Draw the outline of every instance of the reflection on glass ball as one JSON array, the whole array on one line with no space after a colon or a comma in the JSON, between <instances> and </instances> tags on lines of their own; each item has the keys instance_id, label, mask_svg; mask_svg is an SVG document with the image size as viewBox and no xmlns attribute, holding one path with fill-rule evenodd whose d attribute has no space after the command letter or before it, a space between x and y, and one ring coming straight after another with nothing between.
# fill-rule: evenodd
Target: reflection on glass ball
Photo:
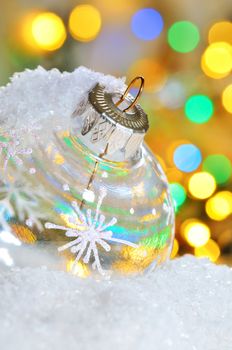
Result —
<instances>
[{"instance_id":1,"label":"reflection on glass ball","mask_svg":"<svg viewBox=\"0 0 232 350\"><path fill-rule=\"evenodd\" d=\"M83 277L93 274L111 275L112 273L129 274L141 273L155 267L168 258L170 254L173 240L173 209L166 179L158 162L146 147L141 147L135 158L125 162L114 162L100 159L76 139L66 133L58 133L42 151L35 147L32 152L26 152L26 156L19 153L7 161L7 172L1 182L0 192L1 220L1 239L0 262L1 266L46 266L51 269L58 269L70 271L79 276ZM4 139L5 149L13 146L14 140ZM88 183L94 171L94 180L88 189ZM1 161L2 168L6 160L3 153ZM21 147L17 142L17 150ZM37 170L31 172L32 168Z\"/></svg>"}]
</instances>

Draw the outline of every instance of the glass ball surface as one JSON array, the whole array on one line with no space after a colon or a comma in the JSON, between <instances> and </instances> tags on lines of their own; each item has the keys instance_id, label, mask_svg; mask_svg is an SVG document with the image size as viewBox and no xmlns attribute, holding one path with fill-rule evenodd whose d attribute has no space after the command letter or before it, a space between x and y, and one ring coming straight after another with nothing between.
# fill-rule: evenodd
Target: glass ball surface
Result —
<instances>
[{"instance_id":1,"label":"glass ball surface","mask_svg":"<svg viewBox=\"0 0 232 350\"><path fill-rule=\"evenodd\" d=\"M81 277L96 275L109 276L113 274L138 274L152 270L169 258L173 242L174 228L174 212L166 178L158 161L145 145L141 146L134 158L124 162L114 162L101 159L87 148L80 140L66 132L58 131L47 145L40 146L32 137L30 147L26 149L14 135L10 138L2 132L0 141L1 149L1 167L3 171L0 184L0 268L15 266L45 266L49 269L57 269L69 271ZM7 158L6 153L11 150L11 156Z\"/></svg>"}]
</instances>

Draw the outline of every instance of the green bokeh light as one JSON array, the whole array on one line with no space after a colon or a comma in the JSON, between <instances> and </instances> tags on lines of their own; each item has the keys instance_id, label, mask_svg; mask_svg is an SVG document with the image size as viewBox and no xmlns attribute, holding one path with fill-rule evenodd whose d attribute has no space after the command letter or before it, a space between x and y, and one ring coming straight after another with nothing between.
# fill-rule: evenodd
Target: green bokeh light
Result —
<instances>
[{"instance_id":1,"label":"green bokeh light","mask_svg":"<svg viewBox=\"0 0 232 350\"><path fill-rule=\"evenodd\" d=\"M218 184L222 184L226 183L229 179L232 173L232 166L230 161L226 156L219 154L209 155L204 161L203 164L203 170L208 172L213 175L217 183Z\"/></svg>"},{"instance_id":2,"label":"green bokeh light","mask_svg":"<svg viewBox=\"0 0 232 350\"><path fill-rule=\"evenodd\" d=\"M171 183L170 186L171 195L174 203L175 209L176 213L182 204L183 205L186 199L186 192L184 188L181 184L177 183Z\"/></svg>"},{"instance_id":3,"label":"green bokeh light","mask_svg":"<svg viewBox=\"0 0 232 350\"><path fill-rule=\"evenodd\" d=\"M168 32L168 42L172 49L178 52L182 53L186 53L190 52L194 50L198 44L200 39L199 31L196 25L195 26L192 22L186 21L178 21L180 22L175 22L170 28Z\"/></svg>"},{"instance_id":4,"label":"green bokeh light","mask_svg":"<svg viewBox=\"0 0 232 350\"><path fill-rule=\"evenodd\" d=\"M188 119L193 122L196 123L201 124L207 122L212 116L214 112L214 107L213 103L210 98L204 95L192 95L187 101L185 105L185 113Z\"/></svg>"}]
</instances>

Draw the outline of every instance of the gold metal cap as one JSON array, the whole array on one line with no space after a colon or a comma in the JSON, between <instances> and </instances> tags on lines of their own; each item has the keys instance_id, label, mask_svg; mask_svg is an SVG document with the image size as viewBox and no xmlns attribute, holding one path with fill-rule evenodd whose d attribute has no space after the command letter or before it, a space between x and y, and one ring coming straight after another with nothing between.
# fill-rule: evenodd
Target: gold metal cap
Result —
<instances>
[{"instance_id":1,"label":"gold metal cap","mask_svg":"<svg viewBox=\"0 0 232 350\"><path fill-rule=\"evenodd\" d=\"M114 93L107 93L104 88L98 84L91 90L88 96L88 100L82 107L77 109L73 116L77 122L75 129L80 131L80 137L83 142L94 151L100 154L104 154L104 158L116 161L122 161L134 156L139 148L149 127L148 119L146 114L137 102L140 95L143 89L144 81L143 77L136 77L129 85L124 94ZM135 98L129 94L129 90L137 80L141 81L140 87Z\"/></svg>"}]
</instances>

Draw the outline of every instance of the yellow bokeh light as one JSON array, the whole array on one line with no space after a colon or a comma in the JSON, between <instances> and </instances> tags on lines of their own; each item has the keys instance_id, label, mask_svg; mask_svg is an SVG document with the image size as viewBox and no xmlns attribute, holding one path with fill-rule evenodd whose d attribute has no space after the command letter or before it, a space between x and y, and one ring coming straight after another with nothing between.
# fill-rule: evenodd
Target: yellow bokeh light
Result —
<instances>
[{"instance_id":1,"label":"yellow bokeh light","mask_svg":"<svg viewBox=\"0 0 232 350\"><path fill-rule=\"evenodd\" d=\"M165 83L167 78L167 74L165 69L163 65L149 58L145 58L136 61L133 63L128 72L128 80L132 79L136 76L140 76L142 71L142 74L145 80L145 90L148 91L156 91L162 88L162 87Z\"/></svg>"},{"instance_id":2,"label":"yellow bokeh light","mask_svg":"<svg viewBox=\"0 0 232 350\"><path fill-rule=\"evenodd\" d=\"M121 19L125 17L127 19L129 15L133 15L135 11L139 8L139 4L133 0L118 0L114 3L118 5L116 6L112 6L112 2L108 0L95 0L94 2L99 9L106 15L106 20L107 20L111 23L115 21L117 22L120 18Z\"/></svg>"},{"instance_id":3,"label":"yellow bokeh light","mask_svg":"<svg viewBox=\"0 0 232 350\"><path fill-rule=\"evenodd\" d=\"M74 8L71 13L69 19L69 28L70 32L74 39L85 42L93 40L98 34L101 28L101 17L100 13L94 6L86 4L82 4L84 5L79 5Z\"/></svg>"},{"instance_id":4,"label":"yellow bokeh light","mask_svg":"<svg viewBox=\"0 0 232 350\"><path fill-rule=\"evenodd\" d=\"M48 51L52 51L60 48L63 44L66 38L66 32L64 24L61 18L55 14L51 12L45 12L36 16L33 21L32 26L32 34L37 45L42 49Z\"/></svg>"},{"instance_id":5,"label":"yellow bokeh light","mask_svg":"<svg viewBox=\"0 0 232 350\"><path fill-rule=\"evenodd\" d=\"M214 220L219 221L226 219L232 212L232 193L228 191L221 191L215 195L206 202L206 210L207 214L210 218Z\"/></svg>"},{"instance_id":6,"label":"yellow bokeh light","mask_svg":"<svg viewBox=\"0 0 232 350\"><path fill-rule=\"evenodd\" d=\"M202 222L198 220L194 219L190 220L188 220L182 224L181 229L182 236L184 237L189 244L193 247L200 247L205 245L208 241L210 237L210 230L208 226Z\"/></svg>"},{"instance_id":7,"label":"yellow bokeh light","mask_svg":"<svg viewBox=\"0 0 232 350\"><path fill-rule=\"evenodd\" d=\"M232 68L232 46L229 44L225 42L216 42L218 43L213 43L210 45L208 47L205 51L202 57L201 64L202 69L207 76L208 74L208 76L216 79L225 77L229 74Z\"/></svg>"},{"instance_id":8,"label":"yellow bokeh light","mask_svg":"<svg viewBox=\"0 0 232 350\"><path fill-rule=\"evenodd\" d=\"M176 238L175 240L174 238L173 246L170 258L173 259L177 254L179 250L179 243Z\"/></svg>"},{"instance_id":9,"label":"yellow bokeh light","mask_svg":"<svg viewBox=\"0 0 232 350\"><path fill-rule=\"evenodd\" d=\"M222 21L216 23L210 28L208 37L209 41L210 44L216 42L226 42L230 44L232 44L232 22L226 21Z\"/></svg>"},{"instance_id":10,"label":"yellow bokeh light","mask_svg":"<svg viewBox=\"0 0 232 350\"><path fill-rule=\"evenodd\" d=\"M24 49L30 52L31 53L36 53L36 54L41 52L41 50L38 46L33 35L32 30L32 25L35 18L41 13L37 11L33 11L26 14L22 17L21 17L19 22L18 25L14 31L14 34L18 37L18 41L19 39L21 45L23 45Z\"/></svg>"},{"instance_id":11,"label":"yellow bokeh light","mask_svg":"<svg viewBox=\"0 0 232 350\"><path fill-rule=\"evenodd\" d=\"M205 199L209 197L213 194L216 189L216 182L213 176L210 174L206 172L199 172L194 174L193 174L189 180L188 185L188 189L191 195L199 199Z\"/></svg>"},{"instance_id":12,"label":"yellow bokeh light","mask_svg":"<svg viewBox=\"0 0 232 350\"><path fill-rule=\"evenodd\" d=\"M209 259L213 262L217 261L220 255L220 249L217 243L211 239L207 242L207 244L201 247L198 247L194 249L194 252L195 256L200 257L204 257Z\"/></svg>"},{"instance_id":13,"label":"yellow bokeh light","mask_svg":"<svg viewBox=\"0 0 232 350\"><path fill-rule=\"evenodd\" d=\"M201 61L201 67L203 72L209 77L215 79L219 79L223 78L228 75L226 74L220 74L210 70L208 66L206 65L205 61L205 57L203 54Z\"/></svg>"},{"instance_id":14,"label":"yellow bokeh light","mask_svg":"<svg viewBox=\"0 0 232 350\"><path fill-rule=\"evenodd\" d=\"M224 90L222 94L222 103L225 109L230 113L232 113L232 84L231 84L227 86Z\"/></svg>"}]
</instances>

